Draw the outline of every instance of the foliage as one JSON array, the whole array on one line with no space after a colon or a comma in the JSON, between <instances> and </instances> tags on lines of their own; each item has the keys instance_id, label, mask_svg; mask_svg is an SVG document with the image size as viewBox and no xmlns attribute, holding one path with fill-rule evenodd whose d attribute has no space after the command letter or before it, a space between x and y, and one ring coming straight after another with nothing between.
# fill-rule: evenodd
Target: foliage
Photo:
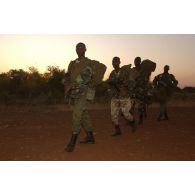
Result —
<instances>
[{"instance_id":1,"label":"foliage","mask_svg":"<svg viewBox=\"0 0 195 195\"><path fill-rule=\"evenodd\" d=\"M65 70L55 66L48 66L46 73L41 74L36 68L32 66L27 72L21 69L12 69L5 73L0 73L0 104L10 105L11 104L33 104L31 105L38 104L56 104L64 102L64 87L62 81L65 77ZM107 103L110 99L108 92L108 84L105 80L96 87L96 96L95 101L102 103ZM195 87L186 87L182 89L177 88L175 98L178 99L189 99L187 94L195 93Z\"/></svg>"}]
</instances>

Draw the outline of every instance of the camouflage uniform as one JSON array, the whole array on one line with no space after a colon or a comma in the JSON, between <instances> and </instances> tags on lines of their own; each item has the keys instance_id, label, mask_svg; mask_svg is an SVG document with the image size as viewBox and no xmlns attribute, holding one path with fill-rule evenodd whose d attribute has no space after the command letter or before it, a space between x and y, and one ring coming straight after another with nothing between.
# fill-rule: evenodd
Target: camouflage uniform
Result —
<instances>
[{"instance_id":1,"label":"camouflage uniform","mask_svg":"<svg viewBox=\"0 0 195 195\"><path fill-rule=\"evenodd\" d=\"M112 97L111 102L111 118L114 125L119 125L119 115L120 111L121 111L124 117L129 121L133 121L134 119L132 115L129 111L131 109L132 105L128 88L129 80L128 82L129 76L126 71L122 71L122 69L120 69L117 73L114 69L111 73L108 80L110 87Z\"/></svg>"},{"instance_id":2,"label":"camouflage uniform","mask_svg":"<svg viewBox=\"0 0 195 195\"><path fill-rule=\"evenodd\" d=\"M79 57L75 60L70 62L66 76L67 78L63 80L67 81L67 84L65 84L65 93L68 94L69 102L73 102L73 110L72 135L70 141L65 149L66 152L71 152L74 150L79 132L82 126L86 132L86 136L85 139L81 140L80 143L85 144L95 144L95 139L93 135L92 126L87 109L88 101L93 100L95 93L95 85L102 81L104 74L106 70L106 66L96 61L85 58L86 46L84 43L81 42L76 45L76 52Z\"/></svg>"},{"instance_id":3,"label":"camouflage uniform","mask_svg":"<svg viewBox=\"0 0 195 195\"><path fill-rule=\"evenodd\" d=\"M115 125L119 125L119 117L120 111L121 111L124 117L129 121L133 121L133 117L131 113L128 111L130 110L132 106L132 102L131 102L130 98L126 98L122 97L124 98L112 98L111 103L111 117L112 121L114 124Z\"/></svg>"},{"instance_id":4,"label":"camouflage uniform","mask_svg":"<svg viewBox=\"0 0 195 195\"><path fill-rule=\"evenodd\" d=\"M151 103L152 98L152 85L149 81L151 72L140 69L140 70L136 72L138 72L137 76L135 79L134 95L135 101L135 105L136 103L138 108L139 114L139 124L142 124L143 122L143 118L145 117L146 119L147 115L147 105ZM132 68L135 69L136 71L136 68Z\"/></svg>"},{"instance_id":5,"label":"camouflage uniform","mask_svg":"<svg viewBox=\"0 0 195 195\"><path fill-rule=\"evenodd\" d=\"M93 79L94 67L94 63L98 63L99 62L95 61L89 59L85 57L83 57L83 58L79 60L77 59L73 61L70 62L68 69L68 71L70 75L71 82L73 83L73 87L71 88L70 95L71 102L73 102L73 113L72 130L74 134L78 134L82 125L86 132L92 131L92 126L90 118L87 110L88 102L93 99L95 94L95 90L94 88L95 82Z\"/></svg>"},{"instance_id":6,"label":"camouflage uniform","mask_svg":"<svg viewBox=\"0 0 195 195\"><path fill-rule=\"evenodd\" d=\"M154 89L154 90L158 90L160 94L159 95L159 96L163 96L163 92L165 91L166 92L165 96L169 98L165 98L161 97L162 101L159 101L160 105L160 113L158 119L159 120L161 120L164 115L164 120L168 120L167 109L167 104L170 97L172 93L172 92L176 86L177 86L178 82L173 74L165 73L163 73L156 76L153 81ZM161 92L162 90L162 94Z\"/></svg>"},{"instance_id":7,"label":"camouflage uniform","mask_svg":"<svg viewBox=\"0 0 195 195\"><path fill-rule=\"evenodd\" d=\"M176 77L172 74L167 73L163 73L158 75L154 78L153 82L154 86L158 88L164 87L168 87L173 88L176 86L177 86L178 82L175 78Z\"/></svg>"}]
</instances>

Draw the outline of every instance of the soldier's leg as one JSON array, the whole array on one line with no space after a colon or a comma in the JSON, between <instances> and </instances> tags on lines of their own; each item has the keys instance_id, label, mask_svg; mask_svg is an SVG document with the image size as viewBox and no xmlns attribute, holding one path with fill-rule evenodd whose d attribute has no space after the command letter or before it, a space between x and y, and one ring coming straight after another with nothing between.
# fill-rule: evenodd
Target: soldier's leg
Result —
<instances>
[{"instance_id":1,"label":"soldier's leg","mask_svg":"<svg viewBox=\"0 0 195 195\"><path fill-rule=\"evenodd\" d=\"M165 120L166 106L166 102L162 102L161 105L161 117L162 115L161 119L164 120Z\"/></svg>"},{"instance_id":2,"label":"soldier's leg","mask_svg":"<svg viewBox=\"0 0 195 195\"><path fill-rule=\"evenodd\" d=\"M134 121L134 117L133 116L129 111L131 109L132 105L130 98L121 98L120 100L121 110L126 120L130 121Z\"/></svg>"},{"instance_id":3,"label":"soldier's leg","mask_svg":"<svg viewBox=\"0 0 195 195\"><path fill-rule=\"evenodd\" d=\"M130 98L124 98L120 99L120 101L121 109L126 120L128 120L130 125L132 128L132 132L135 132L137 128L137 124L135 118L133 116L129 111L130 110L132 105L131 102Z\"/></svg>"},{"instance_id":4,"label":"soldier's leg","mask_svg":"<svg viewBox=\"0 0 195 195\"><path fill-rule=\"evenodd\" d=\"M148 106L144 101L143 106L143 113L145 120L147 117L147 110Z\"/></svg>"},{"instance_id":5,"label":"soldier's leg","mask_svg":"<svg viewBox=\"0 0 195 195\"><path fill-rule=\"evenodd\" d=\"M134 116L135 115L136 103L135 99L132 99L131 101L132 107L131 105L130 113Z\"/></svg>"},{"instance_id":6,"label":"soldier's leg","mask_svg":"<svg viewBox=\"0 0 195 195\"><path fill-rule=\"evenodd\" d=\"M82 143L89 144L93 144L95 143L95 139L93 135L92 126L91 120L89 115L88 110L84 110L82 117L82 125L84 129L85 130L87 135L84 139L79 142Z\"/></svg>"},{"instance_id":7,"label":"soldier's leg","mask_svg":"<svg viewBox=\"0 0 195 195\"><path fill-rule=\"evenodd\" d=\"M111 135L114 136L121 135L121 130L119 124L119 118L120 108L120 104L119 99L115 98L112 98L111 101L111 119L115 127L115 132Z\"/></svg>"},{"instance_id":8,"label":"soldier's leg","mask_svg":"<svg viewBox=\"0 0 195 195\"><path fill-rule=\"evenodd\" d=\"M82 121L82 125L85 131L87 132L92 131L92 125L91 120L89 115L88 110L84 110L82 115L82 119L81 119Z\"/></svg>"},{"instance_id":9,"label":"soldier's leg","mask_svg":"<svg viewBox=\"0 0 195 195\"><path fill-rule=\"evenodd\" d=\"M157 119L159 121L161 121L163 117L164 109L163 102L159 102L160 106L160 111L159 115Z\"/></svg>"},{"instance_id":10,"label":"soldier's leg","mask_svg":"<svg viewBox=\"0 0 195 195\"><path fill-rule=\"evenodd\" d=\"M72 152L74 149L76 144L77 138L78 135L81 127L81 122L82 114L85 108L84 102L83 98L78 98L80 99L75 100L73 107L72 118L72 134L71 139L65 150L68 152Z\"/></svg>"},{"instance_id":11,"label":"soldier's leg","mask_svg":"<svg viewBox=\"0 0 195 195\"><path fill-rule=\"evenodd\" d=\"M137 123L142 124L143 124L143 113L144 115L143 111L144 113L143 108L143 104L141 101L138 106L139 118L139 122Z\"/></svg>"},{"instance_id":12,"label":"soldier's leg","mask_svg":"<svg viewBox=\"0 0 195 195\"><path fill-rule=\"evenodd\" d=\"M167 103L169 102L165 102L164 107L164 120L169 120L168 114L167 111Z\"/></svg>"},{"instance_id":13,"label":"soldier's leg","mask_svg":"<svg viewBox=\"0 0 195 195\"><path fill-rule=\"evenodd\" d=\"M141 102L139 109L139 122L137 123L142 124L143 124L144 118L146 119L147 117L147 106L145 102Z\"/></svg>"},{"instance_id":14,"label":"soldier's leg","mask_svg":"<svg viewBox=\"0 0 195 195\"><path fill-rule=\"evenodd\" d=\"M73 109L72 125L72 129L73 133L77 134L81 131L80 130L82 123L83 112L86 110L86 102L85 97L80 97L82 98L77 99L75 102Z\"/></svg>"}]
</instances>

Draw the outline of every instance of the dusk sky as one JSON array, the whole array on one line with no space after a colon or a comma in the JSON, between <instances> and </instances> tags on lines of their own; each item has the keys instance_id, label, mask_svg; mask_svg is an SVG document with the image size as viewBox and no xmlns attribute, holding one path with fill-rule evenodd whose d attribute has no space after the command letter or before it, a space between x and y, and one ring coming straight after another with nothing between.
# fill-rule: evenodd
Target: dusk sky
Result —
<instances>
[{"instance_id":1,"label":"dusk sky","mask_svg":"<svg viewBox=\"0 0 195 195\"><path fill-rule=\"evenodd\" d=\"M167 64L170 65L170 73L174 74L178 80L180 87L189 86L195 86L195 35L126 35L128 34L120 35L105 35L101 34L99 35L0 35L0 72L6 72L11 69L20 69L28 70L28 67L33 66L37 68L41 72L45 72L48 65L58 66L62 69L67 69L69 62L77 57L75 50L75 45L79 42L83 42L86 44L87 48L86 56L104 63L107 67L105 78L107 78L112 69L111 61L114 56L119 56L121 59L121 65L133 63L135 57L139 56L143 59L149 59L157 63L157 70L152 74L152 78L156 75L163 71L163 66Z\"/></svg>"}]
</instances>

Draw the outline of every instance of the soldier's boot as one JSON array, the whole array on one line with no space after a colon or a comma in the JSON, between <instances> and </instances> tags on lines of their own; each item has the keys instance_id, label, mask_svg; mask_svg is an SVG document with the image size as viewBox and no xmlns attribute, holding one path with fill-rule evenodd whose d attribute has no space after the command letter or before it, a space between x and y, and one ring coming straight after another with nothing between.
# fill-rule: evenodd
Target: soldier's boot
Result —
<instances>
[{"instance_id":1,"label":"soldier's boot","mask_svg":"<svg viewBox=\"0 0 195 195\"><path fill-rule=\"evenodd\" d=\"M72 135L71 139L69 143L65 149L66 152L73 152L74 149L76 144L78 134L72 134Z\"/></svg>"},{"instance_id":2,"label":"soldier's boot","mask_svg":"<svg viewBox=\"0 0 195 195\"><path fill-rule=\"evenodd\" d=\"M138 125L136 120L134 118L134 120L129 122L130 127L131 126L133 134L134 133L135 133L137 129L137 125Z\"/></svg>"},{"instance_id":3,"label":"soldier's boot","mask_svg":"<svg viewBox=\"0 0 195 195\"><path fill-rule=\"evenodd\" d=\"M92 131L91 131L87 132L87 134L86 138L85 138L79 142L82 144L94 144L95 143L95 139Z\"/></svg>"},{"instance_id":4,"label":"soldier's boot","mask_svg":"<svg viewBox=\"0 0 195 195\"><path fill-rule=\"evenodd\" d=\"M164 115L164 120L169 120L169 118L167 112L165 112Z\"/></svg>"},{"instance_id":5,"label":"soldier's boot","mask_svg":"<svg viewBox=\"0 0 195 195\"><path fill-rule=\"evenodd\" d=\"M122 134L121 131L121 130L119 125L115 125L115 132L111 135L113 136L117 136Z\"/></svg>"}]
</instances>

